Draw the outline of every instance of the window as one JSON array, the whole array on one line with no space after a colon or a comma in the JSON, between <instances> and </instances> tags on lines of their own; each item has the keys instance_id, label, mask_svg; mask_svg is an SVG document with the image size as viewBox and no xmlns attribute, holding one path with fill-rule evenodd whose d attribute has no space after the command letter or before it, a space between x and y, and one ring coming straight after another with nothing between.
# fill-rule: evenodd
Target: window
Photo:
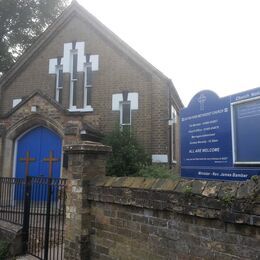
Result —
<instances>
[{"instance_id":1,"label":"window","mask_svg":"<svg viewBox=\"0 0 260 260\"><path fill-rule=\"evenodd\" d=\"M171 108L171 118L170 118L172 121L174 125L176 122L177 117L177 113L174 107L172 105Z\"/></svg>"},{"instance_id":2,"label":"window","mask_svg":"<svg viewBox=\"0 0 260 260\"><path fill-rule=\"evenodd\" d=\"M76 108L77 92L77 64L78 56L77 51L72 50L74 51L71 52L72 57L71 62L71 76L70 93L70 108Z\"/></svg>"},{"instance_id":3,"label":"window","mask_svg":"<svg viewBox=\"0 0 260 260\"><path fill-rule=\"evenodd\" d=\"M92 65L91 63L87 63L85 67L85 71L84 88L84 108L91 106L92 87Z\"/></svg>"},{"instance_id":4,"label":"window","mask_svg":"<svg viewBox=\"0 0 260 260\"><path fill-rule=\"evenodd\" d=\"M63 71L62 66L56 66L56 101L60 103L62 103L62 97L63 81Z\"/></svg>"},{"instance_id":5,"label":"window","mask_svg":"<svg viewBox=\"0 0 260 260\"><path fill-rule=\"evenodd\" d=\"M131 102L127 101L124 101L120 103L120 125L123 126L127 125L131 125Z\"/></svg>"},{"instance_id":6,"label":"window","mask_svg":"<svg viewBox=\"0 0 260 260\"><path fill-rule=\"evenodd\" d=\"M112 95L112 111L119 111L120 118L120 122L121 130L123 126L131 126L132 122L132 111L138 110L138 93L136 92L132 92L124 91L123 93L119 93L115 94Z\"/></svg>"},{"instance_id":7,"label":"window","mask_svg":"<svg viewBox=\"0 0 260 260\"><path fill-rule=\"evenodd\" d=\"M171 127L171 152L172 162L176 162L176 144L175 140L176 134L176 125L177 117L177 113L174 107L175 106L171 106L171 110L170 119L171 125L170 123Z\"/></svg>"}]
</instances>

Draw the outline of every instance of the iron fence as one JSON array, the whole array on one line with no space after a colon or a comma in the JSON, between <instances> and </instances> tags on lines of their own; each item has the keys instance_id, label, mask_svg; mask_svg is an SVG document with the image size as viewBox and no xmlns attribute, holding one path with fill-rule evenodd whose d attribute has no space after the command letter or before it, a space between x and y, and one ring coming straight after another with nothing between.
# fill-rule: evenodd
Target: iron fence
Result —
<instances>
[{"instance_id":1,"label":"iron fence","mask_svg":"<svg viewBox=\"0 0 260 260\"><path fill-rule=\"evenodd\" d=\"M35 256L40 259L50 260L63 259L63 242L64 230L65 212L66 190L66 179L61 179L38 177L26 177L25 179L13 178L8 178L2 177L0 180L0 219L22 226L24 245L24 252L28 253Z\"/></svg>"},{"instance_id":2,"label":"iron fence","mask_svg":"<svg viewBox=\"0 0 260 260\"><path fill-rule=\"evenodd\" d=\"M3 220L16 224L21 225L23 225L24 209L24 201L18 200L20 201L18 201L14 199L15 195L15 189L19 187L20 188L16 190L18 196L18 190L19 190L21 194L20 194L22 197L22 192L25 188L26 179L10 178L5 177L1 177L0 180L0 219Z\"/></svg>"}]
</instances>

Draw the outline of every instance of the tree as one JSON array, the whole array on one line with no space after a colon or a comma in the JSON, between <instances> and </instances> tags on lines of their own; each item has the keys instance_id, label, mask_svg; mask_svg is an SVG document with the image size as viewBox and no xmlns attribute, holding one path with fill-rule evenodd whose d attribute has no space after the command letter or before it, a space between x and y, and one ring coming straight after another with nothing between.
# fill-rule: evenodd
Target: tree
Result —
<instances>
[{"instance_id":1,"label":"tree","mask_svg":"<svg viewBox=\"0 0 260 260\"><path fill-rule=\"evenodd\" d=\"M44 31L65 8L68 4L68 0L0 0L0 72L6 72L10 67L24 51L28 47L32 44L35 39Z\"/></svg>"},{"instance_id":2,"label":"tree","mask_svg":"<svg viewBox=\"0 0 260 260\"><path fill-rule=\"evenodd\" d=\"M108 175L113 176L136 176L140 170L151 163L149 156L145 152L143 148L139 145L135 137L131 133L129 129L125 129L122 131L117 127L113 132L105 137L104 143L112 147L112 156L108 159L107 166L107 171Z\"/></svg>"}]
</instances>

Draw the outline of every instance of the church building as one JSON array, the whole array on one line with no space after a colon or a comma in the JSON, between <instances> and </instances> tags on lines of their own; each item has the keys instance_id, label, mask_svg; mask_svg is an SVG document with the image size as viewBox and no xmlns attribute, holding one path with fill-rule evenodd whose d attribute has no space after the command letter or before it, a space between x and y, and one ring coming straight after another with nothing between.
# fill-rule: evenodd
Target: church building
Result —
<instances>
[{"instance_id":1,"label":"church building","mask_svg":"<svg viewBox=\"0 0 260 260\"><path fill-rule=\"evenodd\" d=\"M30 172L31 176L49 176L48 166L52 161L54 169L52 177L60 177L65 163L62 152L63 145L77 143L84 141L101 141L103 136L111 132L117 125L121 128L127 127L131 129L154 163L162 163L178 167L179 156L178 115L183 105L171 80L154 67L76 2L73 2L18 60L10 70L0 78L0 176L15 177L23 177Z\"/></svg>"}]
</instances>

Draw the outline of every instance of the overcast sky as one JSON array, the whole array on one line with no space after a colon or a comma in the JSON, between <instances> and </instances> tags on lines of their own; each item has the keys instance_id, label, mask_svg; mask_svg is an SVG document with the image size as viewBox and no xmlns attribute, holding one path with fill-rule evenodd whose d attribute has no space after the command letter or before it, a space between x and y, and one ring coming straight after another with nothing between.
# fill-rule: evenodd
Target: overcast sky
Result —
<instances>
[{"instance_id":1,"label":"overcast sky","mask_svg":"<svg viewBox=\"0 0 260 260\"><path fill-rule=\"evenodd\" d=\"M189 103L190 99L200 90L209 89L214 91L221 97L260 86L260 0L254 0L127 0L77 0L84 7L152 64L172 80L185 106Z\"/></svg>"}]
</instances>

